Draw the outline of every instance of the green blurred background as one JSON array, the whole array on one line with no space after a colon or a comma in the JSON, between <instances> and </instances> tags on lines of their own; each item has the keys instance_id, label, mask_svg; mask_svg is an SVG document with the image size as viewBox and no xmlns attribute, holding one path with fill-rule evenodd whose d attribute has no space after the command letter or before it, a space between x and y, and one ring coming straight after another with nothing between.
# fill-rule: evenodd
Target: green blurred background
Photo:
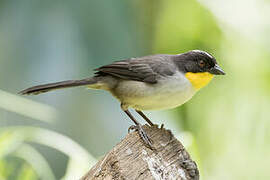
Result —
<instances>
[{"instance_id":1,"label":"green blurred background","mask_svg":"<svg viewBox=\"0 0 270 180\"><path fill-rule=\"evenodd\" d=\"M127 134L127 128L133 123L120 111L119 103L106 92L89 90L82 88L62 90L36 96L24 97L17 95L18 91L33 85L64 80L84 78L93 75L93 68L121 59L158 53L180 53L193 49L205 50L214 55L228 75L217 77L186 104L178 108L171 110L147 113L155 123L164 123L183 143L199 166L202 180L259 180L269 179L270 145L270 48L270 2L266 0L197 0L131 0L127 1L121 0L108 1L102 0L69 0L61 1L45 0L0 0L0 180L31 179L78 179L101 157Z\"/></svg>"}]
</instances>

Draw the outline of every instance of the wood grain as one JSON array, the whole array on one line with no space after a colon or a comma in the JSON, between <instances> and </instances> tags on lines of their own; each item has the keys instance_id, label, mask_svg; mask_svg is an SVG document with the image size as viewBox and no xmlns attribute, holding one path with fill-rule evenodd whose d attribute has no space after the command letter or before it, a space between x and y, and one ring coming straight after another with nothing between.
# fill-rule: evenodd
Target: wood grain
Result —
<instances>
[{"instance_id":1,"label":"wood grain","mask_svg":"<svg viewBox=\"0 0 270 180\"><path fill-rule=\"evenodd\" d=\"M174 137L170 131L163 128L159 128L155 126L150 127L147 125L142 126L153 142L153 150L146 146L140 138L137 132L130 133L108 153L93 167L89 171L81 180L125 180L123 179L132 180L143 180L147 179L152 180L169 180L173 179L182 180L199 180L199 172L196 163L191 160L190 156L181 143Z\"/></svg>"}]
</instances>

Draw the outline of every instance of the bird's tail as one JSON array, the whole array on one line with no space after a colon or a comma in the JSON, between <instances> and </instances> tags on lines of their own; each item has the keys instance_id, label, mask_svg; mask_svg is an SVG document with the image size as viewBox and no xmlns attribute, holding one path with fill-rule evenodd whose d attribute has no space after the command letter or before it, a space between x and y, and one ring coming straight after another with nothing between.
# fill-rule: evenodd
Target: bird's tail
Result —
<instances>
[{"instance_id":1,"label":"bird's tail","mask_svg":"<svg viewBox=\"0 0 270 180\"><path fill-rule=\"evenodd\" d=\"M58 89L74 87L78 86L82 86L89 85L97 83L97 81L96 77L92 77L94 78L90 78L79 80L70 80L59 82L47 84L35 86L28 88L20 92L19 93L19 94L26 95L35 95Z\"/></svg>"}]
</instances>

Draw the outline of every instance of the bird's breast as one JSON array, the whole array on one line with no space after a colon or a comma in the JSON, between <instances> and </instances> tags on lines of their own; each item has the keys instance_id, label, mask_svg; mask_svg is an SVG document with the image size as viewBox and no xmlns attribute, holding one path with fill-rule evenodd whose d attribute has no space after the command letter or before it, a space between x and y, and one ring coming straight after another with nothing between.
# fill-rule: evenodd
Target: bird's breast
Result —
<instances>
[{"instance_id":1,"label":"bird's breast","mask_svg":"<svg viewBox=\"0 0 270 180\"><path fill-rule=\"evenodd\" d=\"M121 102L133 108L140 110L149 110L168 109L176 107L186 102L195 94L196 90L185 76L183 73L177 72L172 76L168 76L160 78L156 84L151 84L138 81L128 81L124 80L120 82L117 87L113 90L112 94L118 98Z\"/></svg>"}]
</instances>

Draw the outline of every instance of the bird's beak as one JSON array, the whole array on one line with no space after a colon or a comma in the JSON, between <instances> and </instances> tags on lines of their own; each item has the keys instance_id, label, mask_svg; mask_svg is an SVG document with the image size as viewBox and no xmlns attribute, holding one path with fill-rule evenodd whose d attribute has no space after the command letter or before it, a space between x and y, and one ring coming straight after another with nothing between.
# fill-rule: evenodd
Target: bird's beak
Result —
<instances>
[{"instance_id":1,"label":"bird's beak","mask_svg":"<svg viewBox=\"0 0 270 180\"><path fill-rule=\"evenodd\" d=\"M225 73L221 68L221 67L216 64L216 65L209 70L210 73L216 75L225 75Z\"/></svg>"}]
</instances>

